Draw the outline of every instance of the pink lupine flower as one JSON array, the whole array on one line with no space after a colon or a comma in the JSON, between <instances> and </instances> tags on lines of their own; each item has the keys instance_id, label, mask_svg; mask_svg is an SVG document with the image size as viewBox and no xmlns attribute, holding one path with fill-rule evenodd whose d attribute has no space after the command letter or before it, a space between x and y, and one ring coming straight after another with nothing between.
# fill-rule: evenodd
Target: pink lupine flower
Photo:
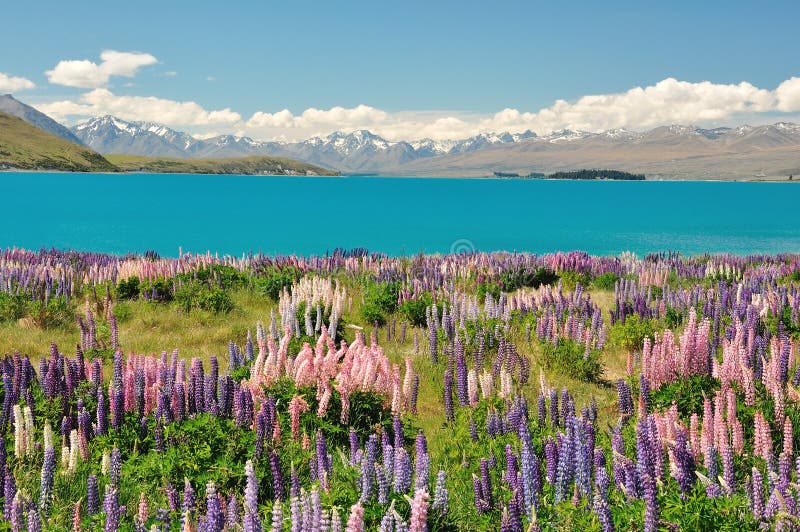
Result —
<instances>
[{"instance_id":1,"label":"pink lupine flower","mask_svg":"<svg viewBox=\"0 0 800 532\"><path fill-rule=\"evenodd\" d=\"M411 513L409 525L409 532L427 532L427 515L429 503L428 501L429 497L428 493L426 489L417 489L412 502L411 503Z\"/></svg>"},{"instance_id":2,"label":"pink lupine flower","mask_svg":"<svg viewBox=\"0 0 800 532\"><path fill-rule=\"evenodd\" d=\"M301 414L309 411L309 406L302 396L295 394L289 404L288 410L290 415L290 424L293 437L296 441L300 439L300 416Z\"/></svg>"},{"instance_id":3,"label":"pink lupine flower","mask_svg":"<svg viewBox=\"0 0 800 532\"><path fill-rule=\"evenodd\" d=\"M350 507L351 508L346 527L346 532L363 532L364 528L363 518L364 514L364 509L359 502Z\"/></svg>"}]
</instances>

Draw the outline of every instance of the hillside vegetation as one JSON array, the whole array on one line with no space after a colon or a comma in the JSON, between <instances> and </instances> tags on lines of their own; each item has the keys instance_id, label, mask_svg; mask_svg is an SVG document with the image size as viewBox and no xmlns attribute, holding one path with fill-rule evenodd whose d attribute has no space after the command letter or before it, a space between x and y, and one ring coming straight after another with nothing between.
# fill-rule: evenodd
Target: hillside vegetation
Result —
<instances>
[{"instance_id":1,"label":"hillside vegetation","mask_svg":"<svg viewBox=\"0 0 800 532\"><path fill-rule=\"evenodd\" d=\"M270 175L316 175L331 176L340 175L335 171L329 170L321 167L288 159L263 156L257 156L238 158L219 158L197 159L167 158L157 158L133 155L108 155L107 159L124 171L136 171L158 173L190 173L223 174Z\"/></svg>"},{"instance_id":2,"label":"hillside vegetation","mask_svg":"<svg viewBox=\"0 0 800 532\"><path fill-rule=\"evenodd\" d=\"M0 112L0 169L10 168L36 170L87 171L116 171L115 167L99 154L91 150L60 138L31 125L18 117Z\"/></svg>"}]
</instances>

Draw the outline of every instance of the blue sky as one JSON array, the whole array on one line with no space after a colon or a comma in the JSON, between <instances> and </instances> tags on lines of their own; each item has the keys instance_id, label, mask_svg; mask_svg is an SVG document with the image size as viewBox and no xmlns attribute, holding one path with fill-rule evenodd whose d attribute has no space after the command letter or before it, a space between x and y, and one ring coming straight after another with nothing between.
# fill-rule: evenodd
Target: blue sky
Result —
<instances>
[{"instance_id":1,"label":"blue sky","mask_svg":"<svg viewBox=\"0 0 800 532\"><path fill-rule=\"evenodd\" d=\"M769 92L800 73L800 39L795 22L800 19L800 2L771 2L768 7L751 2L561 2L312 2L266 2L208 3L162 0L158 2L17 2L3 7L5 22L0 37L0 70L6 77L6 89L20 87L7 79L24 78L37 86L13 91L21 100L33 102L68 123L81 119L81 112L112 110L133 119L149 118L140 100L119 97L154 97L165 102L193 102L207 112L227 109L241 117L210 120L169 115L173 126L199 133L236 132L293 137L330 130L336 117L299 122L272 116L285 108L296 118L307 109L356 108L361 105L385 114L356 113L341 119L344 128L362 125L400 136L416 129L411 126L452 118L476 128L505 125L506 121L486 120L506 108L533 114L561 99L572 103L586 95L619 94L637 87L651 87L668 78L693 84L706 81L723 87L744 82ZM94 86L73 87L48 81L46 73L61 61L84 60L101 64L100 53L107 50L148 53L154 60L127 75L113 75ZM727 113L698 111L695 122L712 123L796 113L794 103L770 106L743 95L746 105ZM602 121L531 118L511 121L511 130L528 124L538 129L562 126L615 126L635 128L652 126L640 118ZM470 129L449 121L451 127L430 127L431 132L454 133ZM795 87L790 85L783 100L794 102ZM80 98L93 89L102 90L90 101ZM270 117L247 124L259 111ZM51 105L55 102L73 102L84 106ZM690 118L684 113L669 118Z\"/></svg>"}]
</instances>

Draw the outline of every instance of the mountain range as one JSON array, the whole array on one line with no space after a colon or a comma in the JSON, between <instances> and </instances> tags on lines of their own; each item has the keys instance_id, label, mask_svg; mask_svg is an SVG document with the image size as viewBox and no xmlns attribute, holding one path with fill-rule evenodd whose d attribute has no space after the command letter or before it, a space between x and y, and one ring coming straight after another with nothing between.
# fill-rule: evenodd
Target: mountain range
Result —
<instances>
[{"instance_id":1,"label":"mountain range","mask_svg":"<svg viewBox=\"0 0 800 532\"><path fill-rule=\"evenodd\" d=\"M409 141L390 141L366 130L334 133L297 142L267 142L229 135L199 139L157 123L125 121L111 116L92 118L72 128L71 132L84 144L101 153L133 154L160 157L235 157L267 155L294 159L349 173L375 173L389 175L485 176L497 172L512 172L524 175L531 172L549 172L582 168L610 168L648 174L649 178L723 179L784 178L789 174L800 173L800 125L780 121L773 125L707 128L677 125L659 127L645 132L617 129L596 133L581 131L563 130L540 136L528 131L521 133L483 133L466 139L441 141L429 139Z\"/></svg>"}]
</instances>

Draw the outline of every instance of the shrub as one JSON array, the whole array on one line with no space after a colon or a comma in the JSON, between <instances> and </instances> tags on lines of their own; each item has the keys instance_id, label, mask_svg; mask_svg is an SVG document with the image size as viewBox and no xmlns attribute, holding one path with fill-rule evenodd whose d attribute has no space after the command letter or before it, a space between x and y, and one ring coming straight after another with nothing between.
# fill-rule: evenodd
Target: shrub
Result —
<instances>
[{"instance_id":1,"label":"shrub","mask_svg":"<svg viewBox=\"0 0 800 532\"><path fill-rule=\"evenodd\" d=\"M27 313L27 301L23 296L17 295L11 295L4 293L0 293L0 322L9 321L15 321L24 317Z\"/></svg>"},{"instance_id":2,"label":"shrub","mask_svg":"<svg viewBox=\"0 0 800 532\"><path fill-rule=\"evenodd\" d=\"M655 328L652 320L639 318L641 317L637 314L626 317L625 322L619 321L612 326L610 332L610 339L612 343L630 352L636 351L642 348L643 342L645 337L653 337Z\"/></svg>"},{"instance_id":3,"label":"shrub","mask_svg":"<svg viewBox=\"0 0 800 532\"><path fill-rule=\"evenodd\" d=\"M515 270L509 270L502 273L499 278L499 283L503 290L507 292L511 292L523 287L530 287L537 288L542 285L549 285L555 283L559 277L555 272L544 267L539 267L534 270L526 268L522 268Z\"/></svg>"},{"instance_id":4,"label":"shrub","mask_svg":"<svg viewBox=\"0 0 800 532\"><path fill-rule=\"evenodd\" d=\"M42 301L37 301L32 304L31 309L31 315L36 326L46 329L62 328L72 324L75 319L75 314L73 309L67 301L65 297L61 296L56 298L51 298L46 304Z\"/></svg>"},{"instance_id":5,"label":"shrub","mask_svg":"<svg viewBox=\"0 0 800 532\"><path fill-rule=\"evenodd\" d=\"M131 278L120 280L116 286L116 295L118 299L123 300L137 299L141 294L140 279L136 276L129 277Z\"/></svg>"},{"instance_id":6,"label":"shrub","mask_svg":"<svg viewBox=\"0 0 800 532\"><path fill-rule=\"evenodd\" d=\"M302 274L299 270L292 268L279 269L273 268L260 273L255 282L256 288L260 293L274 301L278 301L282 290L286 287L290 287L294 281L300 278Z\"/></svg>"},{"instance_id":7,"label":"shrub","mask_svg":"<svg viewBox=\"0 0 800 532\"><path fill-rule=\"evenodd\" d=\"M607 272L600 275L596 276L593 280L591 284L593 288L601 290L614 290L616 282L620 278L612 272Z\"/></svg>"},{"instance_id":8,"label":"shrub","mask_svg":"<svg viewBox=\"0 0 800 532\"><path fill-rule=\"evenodd\" d=\"M398 308L403 317L416 327L424 327L427 325L426 310L432 303L432 299L429 293L424 293L415 300L407 300Z\"/></svg>"},{"instance_id":9,"label":"shrub","mask_svg":"<svg viewBox=\"0 0 800 532\"><path fill-rule=\"evenodd\" d=\"M361 308L361 312L362 318L371 324L376 322L380 325L386 324L387 316L394 313L397 309L397 303L399 288L398 283L378 283L367 287L364 297L364 302Z\"/></svg>"},{"instance_id":10,"label":"shrub","mask_svg":"<svg viewBox=\"0 0 800 532\"><path fill-rule=\"evenodd\" d=\"M546 342L542 344L542 364L546 369L555 370L563 374L568 375L580 381L594 383L599 381L603 372L603 365L601 359L601 351L592 349L587 352L585 346L568 339L561 338L556 345Z\"/></svg>"},{"instance_id":11,"label":"shrub","mask_svg":"<svg viewBox=\"0 0 800 532\"><path fill-rule=\"evenodd\" d=\"M574 289L577 284L586 287L590 286L591 280L590 273L573 271L565 271L561 273L561 278L563 282L563 288L570 291Z\"/></svg>"},{"instance_id":12,"label":"shrub","mask_svg":"<svg viewBox=\"0 0 800 532\"><path fill-rule=\"evenodd\" d=\"M191 280L182 284L175 292L175 301L184 311L188 313L195 309L200 309L216 313L225 313L233 310L234 306L233 302L229 294L224 290L216 286L209 286L203 282L195 280Z\"/></svg>"}]
</instances>

